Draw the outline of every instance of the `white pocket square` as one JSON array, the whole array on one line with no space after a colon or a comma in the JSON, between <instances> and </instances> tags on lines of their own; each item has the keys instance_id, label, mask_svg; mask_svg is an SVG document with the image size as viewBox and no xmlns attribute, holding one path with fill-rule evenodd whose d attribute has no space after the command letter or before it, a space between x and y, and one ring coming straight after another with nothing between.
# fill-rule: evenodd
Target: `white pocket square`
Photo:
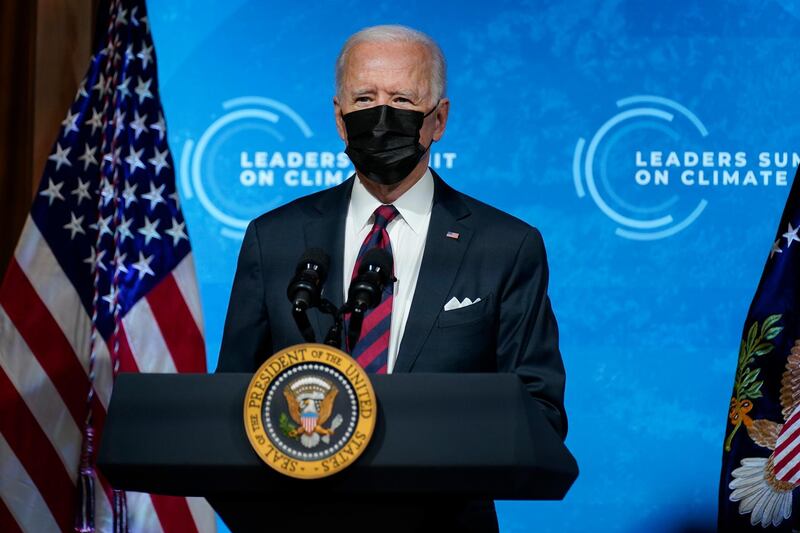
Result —
<instances>
[{"instance_id":1,"label":"white pocket square","mask_svg":"<svg viewBox=\"0 0 800 533\"><path fill-rule=\"evenodd\" d=\"M444 311L449 311L462 308L471 305L475 304L481 301L481 298L476 298L475 300L471 300L468 296L461 301L459 301L457 297L453 297L444 305Z\"/></svg>"}]
</instances>

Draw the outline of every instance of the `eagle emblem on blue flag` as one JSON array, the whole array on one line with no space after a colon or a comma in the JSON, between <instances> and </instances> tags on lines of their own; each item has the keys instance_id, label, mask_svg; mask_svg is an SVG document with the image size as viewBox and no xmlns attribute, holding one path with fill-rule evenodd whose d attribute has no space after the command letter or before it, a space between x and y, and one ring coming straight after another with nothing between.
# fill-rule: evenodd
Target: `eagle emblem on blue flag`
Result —
<instances>
[{"instance_id":1,"label":"eagle emblem on blue flag","mask_svg":"<svg viewBox=\"0 0 800 533\"><path fill-rule=\"evenodd\" d=\"M729 411L723 450L719 497L718 527L720 531L762 530L768 528L774 531L796 531L800 525L799 515L793 492L800 484L800 311L800 249L798 233L800 226L800 181L796 174L757 289L750 306L743 330Z\"/></svg>"}]
</instances>

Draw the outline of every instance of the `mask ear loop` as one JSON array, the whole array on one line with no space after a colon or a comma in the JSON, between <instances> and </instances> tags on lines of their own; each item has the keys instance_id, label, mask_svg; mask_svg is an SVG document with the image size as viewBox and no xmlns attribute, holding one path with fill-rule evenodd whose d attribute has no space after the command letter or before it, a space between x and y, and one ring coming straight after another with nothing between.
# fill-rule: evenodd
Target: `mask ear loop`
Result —
<instances>
[{"instance_id":1,"label":"mask ear loop","mask_svg":"<svg viewBox=\"0 0 800 533\"><path fill-rule=\"evenodd\" d=\"M423 116L423 120L433 113L438 107L441 101L441 99L439 99L432 109L427 113ZM432 138L431 141L428 146L423 153L423 155L429 151L434 141Z\"/></svg>"},{"instance_id":2,"label":"mask ear loop","mask_svg":"<svg viewBox=\"0 0 800 533\"><path fill-rule=\"evenodd\" d=\"M441 101L441 99L439 99L432 109L428 112L424 114L423 119L432 114L438 107Z\"/></svg>"}]
</instances>

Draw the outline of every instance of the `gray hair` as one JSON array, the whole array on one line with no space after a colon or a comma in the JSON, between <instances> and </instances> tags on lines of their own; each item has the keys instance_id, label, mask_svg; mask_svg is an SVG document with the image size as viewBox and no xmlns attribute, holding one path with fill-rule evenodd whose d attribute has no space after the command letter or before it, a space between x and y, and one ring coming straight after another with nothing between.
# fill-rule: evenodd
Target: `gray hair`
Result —
<instances>
[{"instance_id":1,"label":"gray hair","mask_svg":"<svg viewBox=\"0 0 800 533\"><path fill-rule=\"evenodd\" d=\"M420 44L426 48L430 56L431 69L430 84L431 95L434 103L444 97L446 92L446 62L443 54L437 43L430 37L424 33L402 25L379 25L365 28L350 36L344 44L336 60L335 74L336 94L341 98L343 90L343 80L348 57L352 49L358 44L368 42L402 42Z\"/></svg>"}]
</instances>

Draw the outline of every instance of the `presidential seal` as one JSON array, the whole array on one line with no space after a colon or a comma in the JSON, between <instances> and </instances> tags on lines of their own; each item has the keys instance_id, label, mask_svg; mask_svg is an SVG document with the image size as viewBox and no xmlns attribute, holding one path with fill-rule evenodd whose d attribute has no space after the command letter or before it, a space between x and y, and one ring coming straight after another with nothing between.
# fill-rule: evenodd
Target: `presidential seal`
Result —
<instances>
[{"instance_id":1,"label":"presidential seal","mask_svg":"<svg viewBox=\"0 0 800 533\"><path fill-rule=\"evenodd\" d=\"M266 464L285 475L303 479L313 479L329 476L351 465L365 449L373 433L376 415L376 398L367 374L357 362L342 351L327 345L308 343L297 345L281 350L265 361L254 375L247 390L244 405L244 424L249 441L258 455Z\"/></svg>"}]
</instances>

